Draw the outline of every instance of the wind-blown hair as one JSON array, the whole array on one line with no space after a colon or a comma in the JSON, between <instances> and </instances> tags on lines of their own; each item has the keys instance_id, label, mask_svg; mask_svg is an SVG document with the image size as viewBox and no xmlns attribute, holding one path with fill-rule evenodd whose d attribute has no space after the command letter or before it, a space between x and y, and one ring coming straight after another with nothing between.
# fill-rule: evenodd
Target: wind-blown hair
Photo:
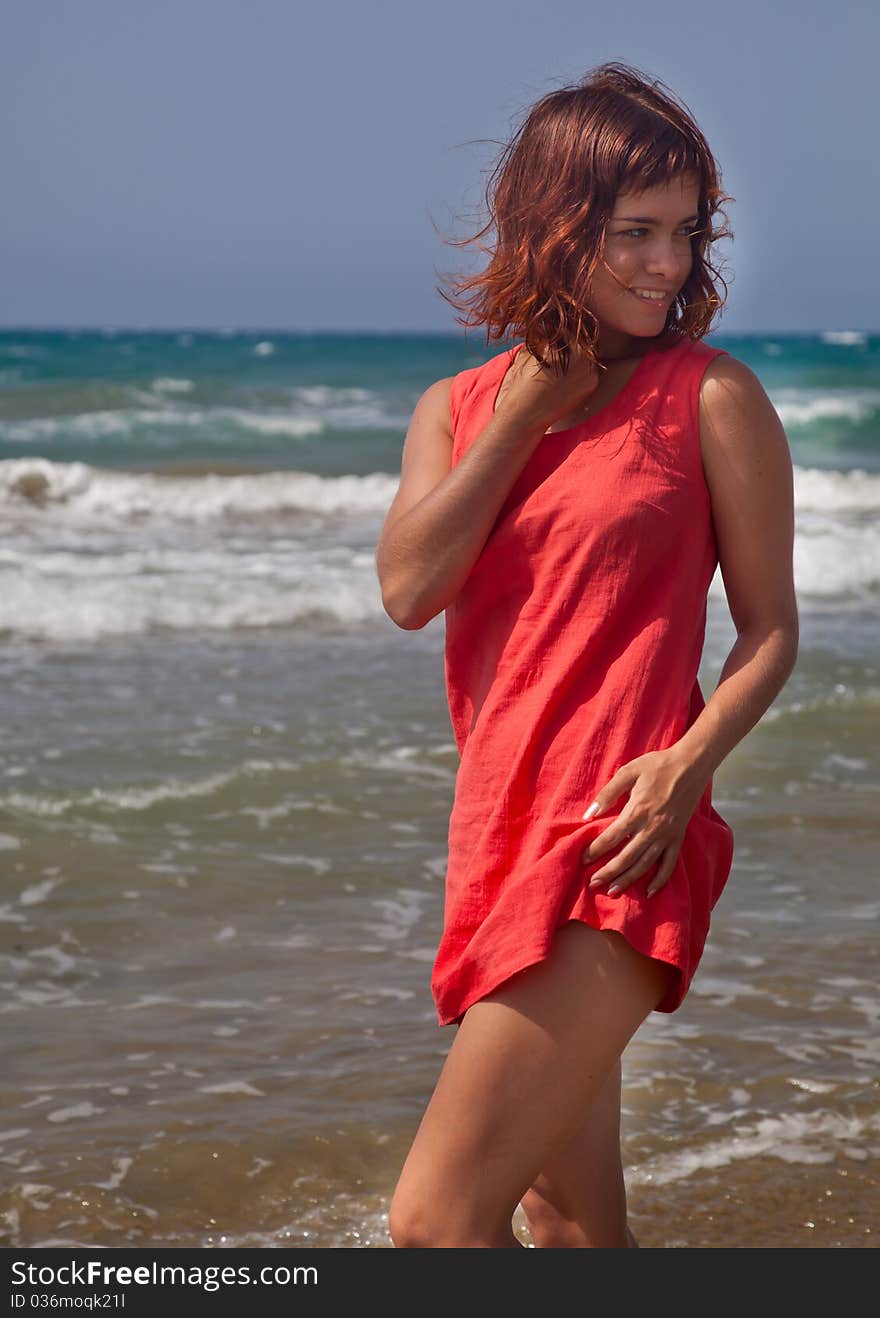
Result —
<instances>
[{"instance_id":1,"label":"wind-blown hair","mask_svg":"<svg viewBox=\"0 0 880 1318\"><path fill-rule=\"evenodd\" d=\"M456 248L475 243L491 258L484 271L470 277L440 276L452 291L437 290L460 314L455 319L466 328L486 325L486 342L518 336L541 364L565 371L574 345L593 358L600 325L587 306L589 283L604 254L605 229L620 191L639 191L685 178L699 182L698 222L691 236L693 259L691 274L671 305L661 337L702 339L726 299L727 285L708 258L712 242L732 235L720 206L735 199L722 192L720 171L705 139L689 111L666 86L627 65L615 61L595 67L579 83L554 90L537 102L502 152L486 185L489 221L470 238L443 240ZM491 247L478 242L493 227L498 237ZM726 222L717 229L712 226L719 212ZM716 279L724 286L724 300L717 295Z\"/></svg>"}]
</instances>

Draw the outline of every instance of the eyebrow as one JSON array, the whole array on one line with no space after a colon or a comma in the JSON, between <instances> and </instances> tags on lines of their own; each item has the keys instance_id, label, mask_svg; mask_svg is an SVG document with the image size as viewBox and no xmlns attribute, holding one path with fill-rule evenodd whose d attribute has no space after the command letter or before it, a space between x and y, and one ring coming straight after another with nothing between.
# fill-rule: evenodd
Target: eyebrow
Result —
<instances>
[{"instance_id":1,"label":"eyebrow","mask_svg":"<svg viewBox=\"0 0 880 1318\"><path fill-rule=\"evenodd\" d=\"M660 220L654 217L629 217L611 216L612 220L632 223L655 224L661 223ZM698 220L699 216L694 214L684 218L680 223L686 223Z\"/></svg>"}]
</instances>

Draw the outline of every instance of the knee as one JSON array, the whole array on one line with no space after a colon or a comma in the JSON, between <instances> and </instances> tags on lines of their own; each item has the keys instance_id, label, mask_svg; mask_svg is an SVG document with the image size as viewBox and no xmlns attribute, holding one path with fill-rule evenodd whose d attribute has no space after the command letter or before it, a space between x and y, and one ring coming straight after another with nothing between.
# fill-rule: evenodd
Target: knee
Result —
<instances>
[{"instance_id":1,"label":"knee","mask_svg":"<svg viewBox=\"0 0 880 1318\"><path fill-rule=\"evenodd\" d=\"M395 1248L423 1248L432 1246L432 1224L426 1214L419 1211L418 1207L395 1196L389 1209L388 1220L389 1233Z\"/></svg>"},{"instance_id":2,"label":"knee","mask_svg":"<svg viewBox=\"0 0 880 1318\"><path fill-rule=\"evenodd\" d=\"M463 1206L457 1213L454 1205L446 1205L441 1202L433 1204L430 1199L416 1201L397 1194L392 1200L388 1216L389 1233L395 1248L458 1248L493 1247L505 1232L488 1230L481 1216L479 1224L474 1219L474 1215Z\"/></svg>"},{"instance_id":3,"label":"knee","mask_svg":"<svg viewBox=\"0 0 880 1318\"><path fill-rule=\"evenodd\" d=\"M398 1190L392 1199L388 1216L389 1233L395 1248L435 1248L447 1245L450 1225L440 1211L440 1205L427 1195L419 1196Z\"/></svg>"}]
</instances>

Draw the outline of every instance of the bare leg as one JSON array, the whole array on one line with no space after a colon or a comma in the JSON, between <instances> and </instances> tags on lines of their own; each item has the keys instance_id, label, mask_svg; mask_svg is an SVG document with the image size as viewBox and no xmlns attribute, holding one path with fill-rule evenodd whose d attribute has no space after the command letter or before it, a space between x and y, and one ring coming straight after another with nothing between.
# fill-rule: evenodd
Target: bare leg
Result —
<instances>
[{"instance_id":1,"label":"bare leg","mask_svg":"<svg viewBox=\"0 0 880 1318\"><path fill-rule=\"evenodd\" d=\"M547 959L517 975L468 1010L455 1037L399 1178L388 1219L396 1247L518 1247L511 1225L514 1210L546 1166L577 1136L587 1112L617 1065L624 1047L666 990L668 967L639 953L614 931L598 931L572 920L557 933Z\"/></svg>"},{"instance_id":2,"label":"bare leg","mask_svg":"<svg viewBox=\"0 0 880 1318\"><path fill-rule=\"evenodd\" d=\"M594 1098L577 1132L565 1147L550 1158L523 1198L522 1203L534 1244L539 1248L615 1248L638 1247L627 1225L626 1197L620 1147L620 1101L621 1069L619 1060Z\"/></svg>"}]
</instances>

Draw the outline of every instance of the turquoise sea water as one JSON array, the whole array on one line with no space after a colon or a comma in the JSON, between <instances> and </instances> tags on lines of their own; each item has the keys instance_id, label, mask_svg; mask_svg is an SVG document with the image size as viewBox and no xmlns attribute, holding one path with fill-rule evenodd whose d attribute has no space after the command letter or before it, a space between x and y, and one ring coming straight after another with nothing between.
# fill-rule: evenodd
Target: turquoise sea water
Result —
<instances>
[{"instance_id":1,"label":"turquoise sea water","mask_svg":"<svg viewBox=\"0 0 880 1318\"><path fill-rule=\"evenodd\" d=\"M56 462L80 461L115 467L161 469L183 462L242 463L256 471L303 469L325 476L396 470L401 434L418 393L433 379L479 363L507 346L455 335L368 335L89 331L36 332L0 330L0 459L14 459L36 452ZM880 414L880 336L830 330L819 336L711 336L707 341L727 348L757 371L786 425L799 465L827 470L880 470L877 421Z\"/></svg>"},{"instance_id":2,"label":"turquoise sea water","mask_svg":"<svg viewBox=\"0 0 880 1318\"><path fill-rule=\"evenodd\" d=\"M7 1244L388 1244L383 1210L451 1039L437 1028L427 985L441 922L446 830L457 761L443 696L443 617L416 634L398 631L383 612L373 561L378 532L397 485L403 436L417 396L434 380L485 360L507 346L450 336L118 332L0 332L0 827L3 1012L10 1059L0 1096L0 1242ZM775 705L715 774L715 803L736 834L735 866L689 999L675 1016L648 1020L625 1058L624 1138L633 1222L644 1244L869 1244L878 1147L876 938L878 829L880 337L834 330L818 336L710 337L755 369L784 422L794 462L798 520L795 566L802 629L799 665ZM734 636L719 575L712 584L701 685L708 698Z\"/></svg>"}]
</instances>

